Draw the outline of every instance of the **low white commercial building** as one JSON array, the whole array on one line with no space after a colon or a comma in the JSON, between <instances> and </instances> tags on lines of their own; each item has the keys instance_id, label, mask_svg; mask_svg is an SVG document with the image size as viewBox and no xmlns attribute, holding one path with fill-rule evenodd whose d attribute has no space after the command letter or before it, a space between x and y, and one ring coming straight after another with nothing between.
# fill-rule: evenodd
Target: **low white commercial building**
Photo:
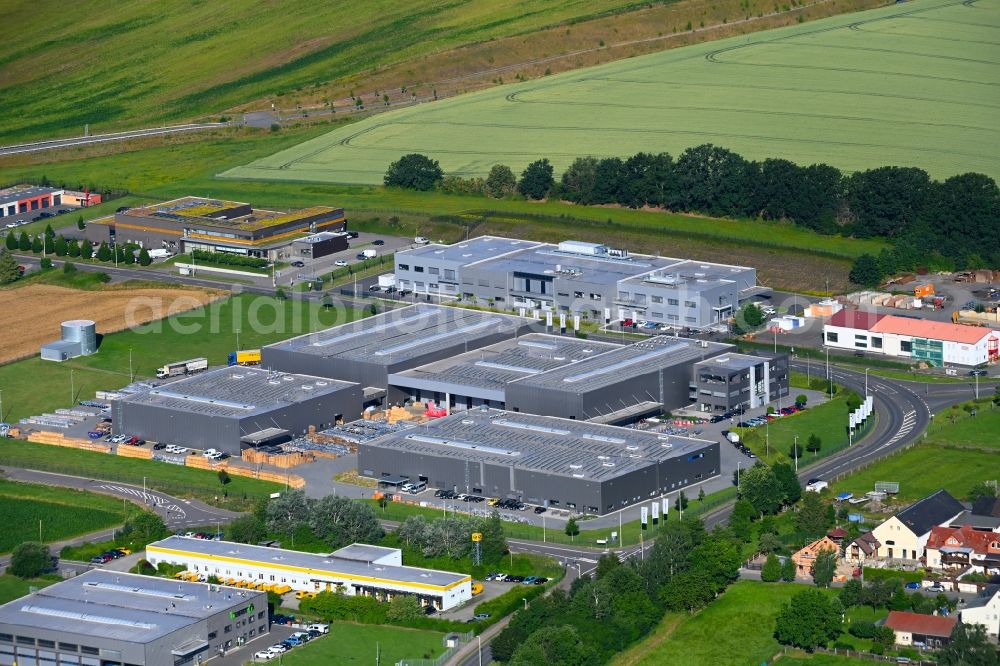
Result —
<instances>
[{"instance_id":1,"label":"low white commercial building","mask_svg":"<svg viewBox=\"0 0 1000 666\"><path fill-rule=\"evenodd\" d=\"M355 543L328 554L318 554L231 542L172 536L149 545L146 550L147 560L154 565L164 562L173 565L184 565L189 571L217 577L223 582L248 581L287 585L294 590L314 592L341 590L342 594L368 596L387 601L400 594L413 595L423 606L432 605L439 610L447 610L472 599L470 575L403 566L401 550Z\"/></svg>"},{"instance_id":2,"label":"low white commercial building","mask_svg":"<svg viewBox=\"0 0 1000 666\"><path fill-rule=\"evenodd\" d=\"M975 366L1000 360L1000 333L989 328L845 309L835 313L824 327L824 343L827 347L883 354L889 356L925 362L933 366L954 365Z\"/></svg>"}]
</instances>

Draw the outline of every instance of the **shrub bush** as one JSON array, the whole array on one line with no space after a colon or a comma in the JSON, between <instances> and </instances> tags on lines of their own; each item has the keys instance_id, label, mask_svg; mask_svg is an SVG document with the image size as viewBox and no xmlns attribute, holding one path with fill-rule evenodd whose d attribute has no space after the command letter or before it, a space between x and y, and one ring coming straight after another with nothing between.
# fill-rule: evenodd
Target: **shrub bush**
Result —
<instances>
[{"instance_id":1,"label":"shrub bush","mask_svg":"<svg viewBox=\"0 0 1000 666\"><path fill-rule=\"evenodd\" d=\"M215 264L244 267L263 268L269 265L269 261L267 259L224 253L209 252L201 250L193 250L192 256L195 261L201 261Z\"/></svg>"}]
</instances>

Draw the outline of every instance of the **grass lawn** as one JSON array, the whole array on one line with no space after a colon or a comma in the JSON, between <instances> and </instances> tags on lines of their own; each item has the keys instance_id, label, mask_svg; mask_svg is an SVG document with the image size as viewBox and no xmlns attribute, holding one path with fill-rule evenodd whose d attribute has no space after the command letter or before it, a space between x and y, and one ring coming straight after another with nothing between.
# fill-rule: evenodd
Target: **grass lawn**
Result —
<instances>
[{"instance_id":1,"label":"grass lawn","mask_svg":"<svg viewBox=\"0 0 1000 666\"><path fill-rule=\"evenodd\" d=\"M1000 409L990 404L985 404L978 407L976 416L972 417L963 410L958 410L955 414L955 422L951 423L948 413L938 415L935 421L928 429L925 441L931 444L992 449L1000 454Z\"/></svg>"},{"instance_id":2,"label":"grass lawn","mask_svg":"<svg viewBox=\"0 0 1000 666\"><path fill-rule=\"evenodd\" d=\"M753 581L741 581L732 585L726 593L700 612L685 616L671 635L650 648L644 640L633 651L645 655L638 659L620 659L612 663L620 665L626 663L638 666L714 666L758 664L768 662L780 647L772 635L774 619L783 604L805 587L791 584L766 584ZM669 615L664 621L670 621L677 616Z\"/></svg>"},{"instance_id":3,"label":"grass lawn","mask_svg":"<svg viewBox=\"0 0 1000 666\"><path fill-rule=\"evenodd\" d=\"M2 574L0 577L0 604L4 604L8 602L21 597L29 593L29 588L33 587L42 588L62 580L61 576L54 574L44 576L40 578L30 579L22 579L9 574Z\"/></svg>"},{"instance_id":4,"label":"grass lawn","mask_svg":"<svg viewBox=\"0 0 1000 666\"><path fill-rule=\"evenodd\" d=\"M846 394L838 392L833 399L822 404L791 415L772 420L766 427L744 428L734 428L744 442L763 460L770 464L792 461L789 455L796 436L803 452L799 459L800 466L839 451L848 445ZM810 434L816 434L821 440L821 449L815 453L805 450Z\"/></svg>"},{"instance_id":5,"label":"grass lawn","mask_svg":"<svg viewBox=\"0 0 1000 666\"><path fill-rule=\"evenodd\" d=\"M70 370L73 370L73 400L92 399L96 390L114 390L129 383L129 363L137 379L153 377L157 368L168 362L205 355L211 365L226 365L228 352L237 349L237 330L240 348L249 349L351 320L358 316L357 310L337 308L325 309L318 303L293 300L280 301L271 297L243 294L177 315L103 337L98 354L55 364L35 357L0 366L0 391L3 391L5 418L13 420L70 405Z\"/></svg>"},{"instance_id":6,"label":"grass lawn","mask_svg":"<svg viewBox=\"0 0 1000 666\"><path fill-rule=\"evenodd\" d=\"M444 652L443 633L396 627L336 622L332 622L329 635L295 649L282 657L291 666L326 666L330 664L375 664L377 653L383 664L394 664L404 659L433 659Z\"/></svg>"},{"instance_id":7,"label":"grass lawn","mask_svg":"<svg viewBox=\"0 0 1000 666\"><path fill-rule=\"evenodd\" d=\"M379 184L390 162L407 153L422 152L439 161L446 174L484 177L494 163L507 163L517 174L532 160L547 156L559 174L576 156L624 156L653 149L677 155L690 146L706 142L727 147L752 160L780 157L804 164L824 162L849 171L894 164L921 167L938 179L970 171L1000 176L1000 156L988 147L997 141L991 109L994 99L984 84L995 76L987 45L998 40L1000 6L994 3L967 6L947 0L928 0L917 5L895 5L627 59L380 114L226 173L235 178ZM961 122L938 123L931 119L959 117Z\"/></svg>"},{"instance_id":8,"label":"grass lawn","mask_svg":"<svg viewBox=\"0 0 1000 666\"><path fill-rule=\"evenodd\" d=\"M1000 467L1000 452L994 452L953 448L922 444L880 461L832 484L834 493L848 491L858 495L873 490L875 483L881 481L900 482L900 491L897 499L904 502L920 499L941 488L945 489L957 498L964 498L976 482L997 478Z\"/></svg>"},{"instance_id":9,"label":"grass lawn","mask_svg":"<svg viewBox=\"0 0 1000 666\"><path fill-rule=\"evenodd\" d=\"M815 654L809 655L803 652L798 651L794 651L791 655L782 657L774 662L777 666L872 666L872 660L834 655L820 654Z\"/></svg>"},{"instance_id":10,"label":"grass lawn","mask_svg":"<svg viewBox=\"0 0 1000 666\"><path fill-rule=\"evenodd\" d=\"M24 541L39 540L39 525L41 521L41 540L46 543L115 526L124 522L123 506L121 501L107 496L71 489L14 482L0 479L0 514L4 517L5 527L0 533L0 553L10 552L15 546Z\"/></svg>"},{"instance_id":11,"label":"grass lawn","mask_svg":"<svg viewBox=\"0 0 1000 666\"><path fill-rule=\"evenodd\" d=\"M144 476L148 487L179 497L194 497L213 503L216 496L228 491L228 499L219 505L237 508L245 504L244 500L265 497L284 488L281 484L233 475L230 482L223 487L215 472L136 458L128 458L105 454L8 439L0 441L0 465L5 465L142 485Z\"/></svg>"}]
</instances>

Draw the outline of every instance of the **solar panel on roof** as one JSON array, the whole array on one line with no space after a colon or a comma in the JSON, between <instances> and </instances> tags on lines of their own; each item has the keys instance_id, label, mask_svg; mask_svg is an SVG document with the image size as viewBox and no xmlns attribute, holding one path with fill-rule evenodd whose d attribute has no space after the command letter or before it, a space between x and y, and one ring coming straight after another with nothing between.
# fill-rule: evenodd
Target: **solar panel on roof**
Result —
<instances>
[{"instance_id":1,"label":"solar panel on roof","mask_svg":"<svg viewBox=\"0 0 1000 666\"><path fill-rule=\"evenodd\" d=\"M157 627L154 624L121 618L116 618L86 613L30 605L26 605L21 607L22 612L52 617L57 617L87 622L123 626L147 630Z\"/></svg>"}]
</instances>

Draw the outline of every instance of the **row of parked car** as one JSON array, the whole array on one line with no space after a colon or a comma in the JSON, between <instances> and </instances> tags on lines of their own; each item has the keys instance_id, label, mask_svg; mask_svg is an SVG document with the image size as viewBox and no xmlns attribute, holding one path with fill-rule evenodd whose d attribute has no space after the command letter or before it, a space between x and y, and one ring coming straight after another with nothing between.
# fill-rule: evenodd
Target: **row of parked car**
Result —
<instances>
[{"instance_id":1,"label":"row of parked car","mask_svg":"<svg viewBox=\"0 0 1000 666\"><path fill-rule=\"evenodd\" d=\"M313 624L308 626L305 630L294 633L284 640L254 654L254 661L269 661L276 658L294 648L305 644L310 641L323 635L329 633L329 626L324 624ZM272 618L273 622L277 616Z\"/></svg>"},{"instance_id":2,"label":"row of parked car","mask_svg":"<svg viewBox=\"0 0 1000 666\"><path fill-rule=\"evenodd\" d=\"M435 498L448 499L476 503L487 502L488 505L499 509L523 511L529 510L530 506L521 501L512 499L490 498L474 495L454 492L449 490L440 489L435 492ZM540 514L545 512L546 508L542 506L537 506L533 508L536 514Z\"/></svg>"},{"instance_id":3,"label":"row of parked car","mask_svg":"<svg viewBox=\"0 0 1000 666\"><path fill-rule=\"evenodd\" d=\"M484 581L502 582L540 585L546 583L549 579L545 577L527 576L528 577L506 574L499 572L491 572L484 577Z\"/></svg>"},{"instance_id":4,"label":"row of parked car","mask_svg":"<svg viewBox=\"0 0 1000 666\"><path fill-rule=\"evenodd\" d=\"M51 218L57 215L72 212L70 209L58 209L55 213L46 211L38 213L38 214L32 217L30 221L25 219L19 219L5 224L6 228L11 229L21 226L25 226L31 222L43 219Z\"/></svg>"},{"instance_id":5,"label":"row of parked car","mask_svg":"<svg viewBox=\"0 0 1000 666\"><path fill-rule=\"evenodd\" d=\"M111 549L91 558L91 563L96 564L104 564L111 561L125 556L131 554L131 550L125 547L119 547L117 548Z\"/></svg>"},{"instance_id":6,"label":"row of parked car","mask_svg":"<svg viewBox=\"0 0 1000 666\"><path fill-rule=\"evenodd\" d=\"M737 427L748 428L755 427L763 425L767 422L781 417L791 415L806 409L805 403L797 403L793 406L785 407L773 413L759 416L738 422Z\"/></svg>"}]
</instances>

